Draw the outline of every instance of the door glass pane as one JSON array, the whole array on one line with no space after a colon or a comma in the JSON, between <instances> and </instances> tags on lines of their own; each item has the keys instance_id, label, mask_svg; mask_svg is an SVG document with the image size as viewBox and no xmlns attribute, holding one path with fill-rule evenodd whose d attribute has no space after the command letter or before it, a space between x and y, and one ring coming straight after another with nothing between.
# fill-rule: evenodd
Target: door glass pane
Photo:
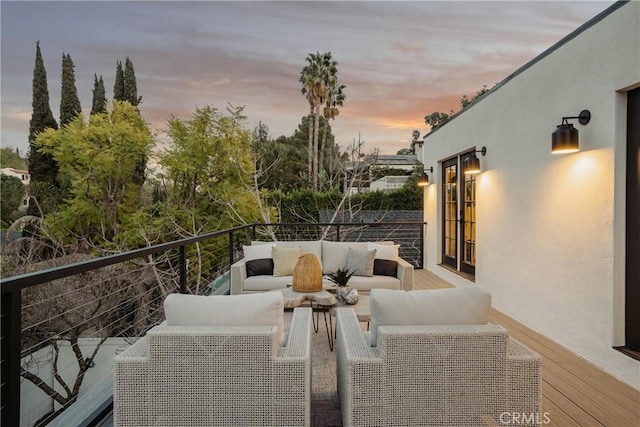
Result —
<instances>
[{"instance_id":1,"label":"door glass pane","mask_svg":"<svg viewBox=\"0 0 640 427\"><path fill-rule=\"evenodd\" d=\"M476 175L464 175L464 192L465 196L464 201L464 221L463 252L463 262L471 266L475 266L476 262L475 256L476 234Z\"/></svg>"},{"instance_id":2,"label":"door glass pane","mask_svg":"<svg viewBox=\"0 0 640 427\"><path fill-rule=\"evenodd\" d=\"M443 223L444 238L443 247L445 256L455 260L457 256L456 246L457 247L456 233L457 215L457 165L454 164L444 167L444 201L444 225Z\"/></svg>"}]
</instances>

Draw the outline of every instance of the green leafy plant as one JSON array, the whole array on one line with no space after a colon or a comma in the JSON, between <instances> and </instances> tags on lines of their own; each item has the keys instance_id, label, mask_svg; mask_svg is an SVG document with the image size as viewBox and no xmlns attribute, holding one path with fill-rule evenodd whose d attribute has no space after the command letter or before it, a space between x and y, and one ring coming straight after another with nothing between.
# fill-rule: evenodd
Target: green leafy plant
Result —
<instances>
[{"instance_id":1,"label":"green leafy plant","mask_svg":"<svg viewBox=\"0 0 640 427\"><path fill-rule=\"evenodd\" d=\"M355 272L355 271L351 273L347 270L338 269L335 273L328 275L328 279L339 286L346 286L348 281Z\"/></svg>"}]
</instances>

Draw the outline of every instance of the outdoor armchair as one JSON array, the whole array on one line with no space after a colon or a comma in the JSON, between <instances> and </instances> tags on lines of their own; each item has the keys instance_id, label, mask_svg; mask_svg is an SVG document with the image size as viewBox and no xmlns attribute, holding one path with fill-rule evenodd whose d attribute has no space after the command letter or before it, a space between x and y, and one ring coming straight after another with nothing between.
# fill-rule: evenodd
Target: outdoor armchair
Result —
<instances>
[{"instance_id":1,"label":"outdoor armchair","mask_svg":"<svg viewBox=\"0 0 640 427\"><path fill-rule=\"evenodd\" d=\"M538 356L509 337L506 330L500 326L491 324L415 325L376 325L374 321L375 311L372 305L372 334L364 333L352 308L337 309L337 365L338 387L344 426L473 426L500 425L501 419L511 419L513 414L530 421L521 425L535 425L536 420L540 420L540 361ZM373 328L377 328L375 346L371 345ZM375 298L375 290L370 297Z\"/></svg>"},{"instance_id":2,"label":"outdoor armchair","mask_svg":"<svg viewBox=\"0 0 640 427\"><path fill-rule=\"evenodd\" d=\"M277 326L170 326L165 323L153 328L141 339L115 358L114 399L114 426L308 426L310 421L311 363L311 308L296 308L289 331L282 344ZM253 309L248 306L247 316Z\"/></svg>"}]
</instances>

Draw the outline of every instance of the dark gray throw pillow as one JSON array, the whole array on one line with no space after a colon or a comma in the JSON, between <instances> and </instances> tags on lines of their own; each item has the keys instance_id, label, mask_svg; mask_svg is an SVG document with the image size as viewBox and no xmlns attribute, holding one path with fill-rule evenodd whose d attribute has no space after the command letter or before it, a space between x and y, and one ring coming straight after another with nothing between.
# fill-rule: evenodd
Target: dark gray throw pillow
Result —
<instances>
[{"instance_id":1,"label":"dark gray throw pillow","mask_svg":"<svg viewBox=\"0 0 640 427\"><path fill-rule=\"evenodd\" d=\"M386 276L397 277L397 261L388 260L380 259L375 259L374 262L373 275L379 275Z\"/></svg>"},{"instance_id":2,"label":"dark gray throw pillow","mask_svg":"<svg viewBox=\"0 0 640 427\"><path fill-rule=\"evenodd\" d=\"M273 259L269 258L262 259L258 259L247 261L246 264L247 277L262 275L273 275L274 265Z\"/></svg>"}]
</instances>

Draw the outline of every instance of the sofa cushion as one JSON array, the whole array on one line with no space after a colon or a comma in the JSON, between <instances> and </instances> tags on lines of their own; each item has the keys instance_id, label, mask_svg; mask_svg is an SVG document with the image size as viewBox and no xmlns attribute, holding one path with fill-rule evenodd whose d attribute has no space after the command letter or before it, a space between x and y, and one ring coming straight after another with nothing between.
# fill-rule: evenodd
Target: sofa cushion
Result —
<instances>
[{"instance_id":1,"label":"sofa cushion","mask_svg":"<svg viewBox=\"0 0 640 427\"><path fill-rule=\"evenodd\" d=\"M397 265L398 265L397 261L393 261L384 259L374 259L373 275L379 275L384 276L397 277Z\"/></svg>"},{"instance_id":2,"label":"sofa cushion","mask_svg":"<svg viewBox=\"0 0 640 427\"><path fill-rule=\"evenodd\" d=\"M397 276L397 262L399 255L399 245L396 245L391 242L370 242L367 246L368 250L376 249L373 274L376 275L381 275L395 277Z\"/></svg>"},{"instance_id":3,"label":"sofa cushion","mask_svg":"<svg viewBox=\"0 0 640 427\"><path fill-rule=\"evenodd\" d=\"M371 242L367 244L367 250L376 250L375 259L380 259L384 260L397 261L399 254L399 245L392 244L372 243Z\"/></svg>"},{"instance_id":4,"label":"sofa cushion","mask_svg":"<svg viewBox=\"0 0 640 427\"><path fill-rule=\"evenodd\" d=\"M315 254L320 261L322 258L322 250L321 241L279 241L275 243L277 247L286 247L284 248L301 247L301 254L305 254L310 253Z\"/></svg>"},{"instance_id":5,"label":"sofa cushion","mask_svg":"<svg viewBox=\"0 0 640 427\"><path fill-rule=\"evenodd\" d=\"M412 291L380 289L372 289L370 295L372 345L375 346L377 341L377 327L384 325L462 325L487 324L491 302L491 295L481 287L475 285L470 287Z\"/></svg>"},{"instance_id":6,"label":"sofa cushion","mask_svg":"<svg viewBox=\"0 0 640 427\"><path fill-rule=\"evenodd\" d=\"M243 291L254 292L260 292L269 291L275 289L284 289L292 284L292 276L287 276L275 277L271 275L261 275L257 276L248 277L244 280L243 287Z\"/></svg>"},{"instance_id":7,"label":"sofa cushion","mask_svg":"<svg viewBox=\"0 0 640 427\"><path fill-rule=\"evenodd\" d=\"M246 267L247 277L262 275L273 275L274 268L274 264L273 259L269 258L265 258L263 259L257 259L246 261Z\"/></svg>"},{"instance_id":8,"label":"sofa cushion","mask_svg":"<svg viewBox=\"0 0 640 427\"><path fill-rule=\"evenodd\" d=\"M349 248L348 251L346 269L348 272L352 272L354 276L362 276L369 277L373 276L374 258L377 250L360 250Z\"/></svg>"},{"instance_id":9,"label":"sofa cushion","mask_svg":"<svg viewBox=\"0 0 640 427\"><path fill-rule=\"evenodd\" d=\"M362 250L367 250L367 242L342 242L322 241L322 257L323 273L326 275L335 273L339 269L344 269L346 266L349 247L350 248Z\"/></svg>"},{"instance_id":10,"label":"sofa cushion","mask_svg":"<svg viewBox=\"0 0 640 427\"><path fill-rule=\"evenodd\" d=\"M300 246L294 247L282 247L274 246L272 249L272 253L274 265L273 275L276 277L285 276L292 276L296 264L301 254L301 250Z\"/></svg>"},{"instance_id":11,"label":"sofa cushion","mask_svg":"<svg viewBox=\"0 0 640 427\"><path fill-rule=\"evenodd\" d=\"M168 295L164 302L164 308L167 326L277 326L276 343L279 347L283 341L284 321L284 302L282 294L278 292L269 293L223 296L205 296L174 294Z\"/></svg>"},{"instance_id":12,"label":"sofa cushion","mask_svg":"<svg viewBox=\"0 0 640 427\"><path fill-rule=\"evenodd\" d=\"M363 292L368 292L375 288L398 290L402 289L402 282L398 278L389 276L375 275L371 277L352 276L348 282L348 286Z\"/></svg>"},{"instance_id":13,"label":"sofa cushion","mask_svg":"<svg viewBox=\"0 0 640 427\"><path fill-rule=\"evenodd\" d=\"M253 245L249 246L243 245L243 253L245 261L260 259L272 259L272 248L276 244L272 243L261 245Z\"/></svg>"}]
</instances>

